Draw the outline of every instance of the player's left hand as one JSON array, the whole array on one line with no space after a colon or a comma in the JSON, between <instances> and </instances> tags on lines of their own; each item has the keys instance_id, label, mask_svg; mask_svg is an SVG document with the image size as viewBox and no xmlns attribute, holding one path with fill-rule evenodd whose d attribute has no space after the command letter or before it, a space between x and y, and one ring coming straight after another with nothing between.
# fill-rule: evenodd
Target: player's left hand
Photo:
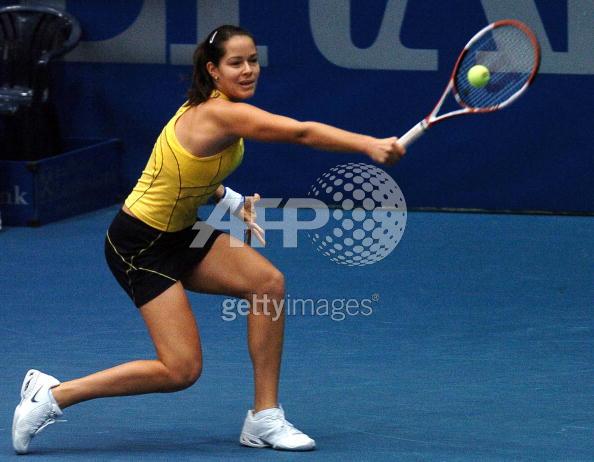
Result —
<instances>
[{"instance_id":1,"label":"player's left hand","mask_svg":"<svg viewBox=\"0 0 594 462\"><path fill-rule=\"evenodd\" d=\"M257 215L256 211L256 207L255 203L261 199L260 195L255 192L253 196L245 196L245 199L243 209L239 213L240 217L246 224L251 231L253 235L255 235L262 245L265 245L264 231L256 222Z\"/></svg>"}]
</instances>

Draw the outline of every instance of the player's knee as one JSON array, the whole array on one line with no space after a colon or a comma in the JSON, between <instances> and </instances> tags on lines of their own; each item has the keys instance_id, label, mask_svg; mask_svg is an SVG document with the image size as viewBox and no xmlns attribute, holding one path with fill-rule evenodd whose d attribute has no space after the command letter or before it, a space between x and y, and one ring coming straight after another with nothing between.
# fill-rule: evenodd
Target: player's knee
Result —
<instances>
[{"instance_id":1,"label":"player's knee","mask_svg":"<svg viewBox=\"0 0 594 462\"><path fill-rule=\"evenodd\" d=\"M199 378L202 371L202 364L198 361L188 361L188 362L169 368L169 386L171 391L178 391L191 387Z\"/></svg>"},{"instance_id":2,"label":"player's knee","mask_svg":"<svg viewBox=\"0 0 594 462\"><path fill-rule=\"evenodd\" d=\"M285 291L285 279L283 273L276 268L272 268L262 275L262 278L259 287L258 292L261 294L266 294L270 297L275 298L280 298L284 297Z\"/></svg>"}]
</instances>

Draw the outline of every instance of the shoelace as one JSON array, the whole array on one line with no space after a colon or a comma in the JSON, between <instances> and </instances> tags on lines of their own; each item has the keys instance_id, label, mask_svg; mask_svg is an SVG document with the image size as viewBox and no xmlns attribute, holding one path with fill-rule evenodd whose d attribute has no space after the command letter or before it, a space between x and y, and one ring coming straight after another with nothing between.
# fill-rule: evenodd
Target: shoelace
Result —
<instances>
[{"instance_id":1,"label":"shoelace","mask_svg":"<svg viewBox=\"0 0 594 462\"><path fill-rule=\"evenodd\" d=\"M67 422L67 420L61 419L56 419L56 415L55 411L52 410L50 413L49 418L45 419L45 420L35 432L34 434L36 435L49 425L56 423L62 423Z\"/></svg>"},{"instance_id":2,"label":"shoelace","mask_svg":"<svg viewBox=\"0 0 594 462\"><path fill-rule=\"evenodd\" d=\"M283 415L279 415L277 416L271 417L271 420L277 420L281 422L281 429L286 433L288 433L292 435L302 434L302 432L295 428L293 424L286 420Z\"/></svg>"}]
</instances>

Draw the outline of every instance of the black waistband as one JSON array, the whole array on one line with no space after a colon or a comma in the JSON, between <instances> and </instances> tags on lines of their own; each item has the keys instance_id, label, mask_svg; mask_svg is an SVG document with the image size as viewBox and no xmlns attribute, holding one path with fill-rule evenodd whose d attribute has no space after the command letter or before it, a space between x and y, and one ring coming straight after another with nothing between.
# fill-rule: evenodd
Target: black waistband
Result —
<instances>
[{"instance_id":1,"label":"black waistband","mask_svg":"<svg viewBox=\"0 0 594 462\"><path fill-rule=\"evenodd\" d=\"M193 225L178 231L163 231L153 227L138 218L127 213L120 209L116 215L115 219L119 220L123 220L136 226L142 228L147 231L151 231L155 233L161 233L169 235L174 235L185 232L193 228ZM199 217L196 221L201 221Z\"/></svg>"},{"instance_id":2,"label":"black waistband","mask_svg":"<svg viewBox=\"0 0 594 462\"><path fill-rule=\"evenodd\" d=\"M138 218L127 213L121 208L116 216L116 219L123 220L145 229L148 231L152 231L158 233L162 231L155 228L149 225Z\"/></svg>"}]
</instances>

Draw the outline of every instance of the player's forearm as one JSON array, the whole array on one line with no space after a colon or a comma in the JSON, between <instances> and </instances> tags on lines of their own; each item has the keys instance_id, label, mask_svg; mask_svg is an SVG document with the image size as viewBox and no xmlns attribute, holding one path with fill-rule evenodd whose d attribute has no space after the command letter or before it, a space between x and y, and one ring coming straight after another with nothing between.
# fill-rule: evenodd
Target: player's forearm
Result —
<instances>
[{"instance_id":1,"label":"player's forearm","mask_svg":"<svg viewBox=\"0 0 594 462\"><path fill-rule=\"evenodd\" d=\"M367 153L367 149L370 143L373 139L372 137L351 132L317 122L303 122L303 130L299 140L300 144L319 149L329 151L356 152Z\"/></svg>"}]
</instances>

